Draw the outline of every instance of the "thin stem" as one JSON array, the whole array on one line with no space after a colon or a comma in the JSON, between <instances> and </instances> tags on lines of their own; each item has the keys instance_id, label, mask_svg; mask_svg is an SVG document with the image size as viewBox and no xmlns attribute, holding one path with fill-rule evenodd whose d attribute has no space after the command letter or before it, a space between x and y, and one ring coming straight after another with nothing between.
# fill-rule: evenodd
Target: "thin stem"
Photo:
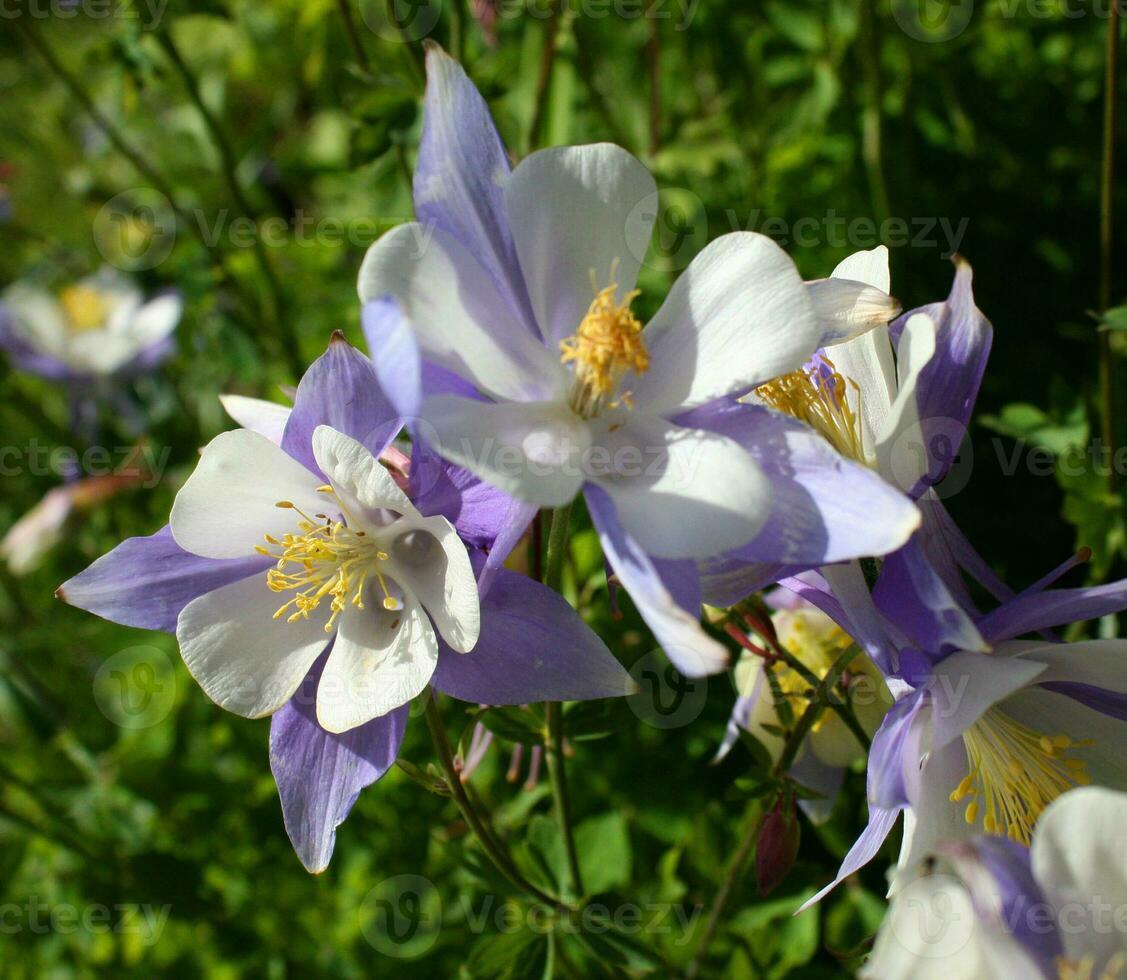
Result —
<instances>
[{"instance_id":1,"label":"thin stem","mask_svg":"<svg viewBox=\"0 0 1127 980\"><path fill-rule=\"evenodd\" d=\"M234 202L244 215L253 220L259 218L259 213L246 196L238 180L235 156L218 119L203 100L196 77L181 55L169 31L165 29L156 34L157 40L181 78L190 99L202 118L220 157L222 175ZM289 308L280 281L267 253L261 237L257 232L253 237L253 251L267 285L270 297L270 318L283 334L283 353L298 379L305 372L300 353L300 341L285 311Z\"/></svg>"},{"instance_id":2,"label":"thin stem","mask_svg":"<svg viewBox=\"0 0 1127 980\"><path fill-rule=\"evenodd\" d=\"M861 0L861 29L864 48L862 62L865 79L864 86L864 104L862 112L862 155L870 190L871 203L876 221L880 225L889 217L890 207L883 166L881 96L883 90L880 74L880 48L877 19L874 15L873 0Z\"/></svg>"},{"instance_id":3,"label":"thin stem","mask_svg":"<svg viewBox=\"0 0 1127 980\"><path fill-rule=\"evenodd\" d=\"M570 804L563 747L562 705L558 702L547 702L545 706L547 746L546 756L557 821L566 851L571 894L578 899L584 892L581 871L571 823ZM570 527L571 503L553 511L549 528L547 548L543 579L545 585L557 592L561 591L564 563L567 552Z\"/></svg>"},{"instance_id":4,"label":"thin stem","mask_svg":"<svg viewBox=\"0 0 1127 980\"><path fill-rule=\"evenodd\" d=\"M413 71L417 79L425 86L426 75L425 60L424 56L417 45L413 43L399 16L395 0L385 0L385 8L388 22L394 26L399 34L401 43L406 47Z\"/></svg>"},{"instance_id":5,"label":"thin stem","mask_svg":"<svg viewBox=\"0 0 1127 980\"><path fill-rule=\"evenodd\" d=\"M649 34L647 45L647 64L649 79L649 153L651 157L656 155L660 147L660 140L662 120L660 95L660 49L659 18L653 15L657 0L651 0L648 10L649 14L648 18Z\"/></svg>"},{"instance_id":6,"label":"thin stem","mask_svg":"<svg viewBox=\"0 0 1127 980\"><path fill-rule=\"evenodd\" d=\"M860 652L858 647L851 645L835 661L821 682L800 665L802 675L812 682L815 688L812 696L797 723L790 731L772 774L775 779L784 779L806 737L828 704L833 704L832 691L849 664ZM727 868L694 954L685 974L686 980L691 980L697 975L747 857L755 841L766 809L755 804L749 815L745 832L738 848ZM862 745L868 745L868 738L861 732Z\"/></svg>"},{"instance_id":7,"label":"thin stem","mask_svg":"<svg viewBox=\"0 0 1127 980\"><path fill-rule=\"evenodd\" d=\"M357 65L366 73L369 69L369 60L360 35L357 30L355 20L352 13L350 0L338 0L337 4L344 30Z\"/></svg>"},{"instance_id":8,"label":"thin stem","mask_svg":"<svg viewBox=\"0 0 1127 980\"><path fill-rule=\"evenodd\" d=\"M558 0L553 0L550 4L546 38L538 77L532 117L530 122L527 143L527 152L533 152L540 144L541 132L557 50L560 17Z\"/></svg>"},{"instance_id":9,"label":"thin stem","mask_svg":"<svg viewBox=\"0 0 1127 980\"><path fill-rule=\"evenodd\" d=\"M501 846L474 806L468 795L454 764L453 752L433 693L428 693L426 697L425 716L432 739L452 797L480 844L499 871L516 887L530 896L558 910L571 911L569 906L527 880Z\"/></svg>"},{"instance_id":10,"label":"thin stem","mask_svg":"<svg viewBox=\"0 0 1127 980\"><path fill-rule=\"evenodd\" d=\"M1117 114L1117 74L1120 27L1119 23L1120 11L1118 2L1113 2L1109 7L1104 103L1103 154L1101 174L1100 269L1099 298L1101 314L1110 307L1112 294L1114 157ZM1101 438L1108 452L1115 452L1116 444L1114 397L1115 393L1113 353L1111 333L1104 328L1099 334L1099 369L1101 404ZM1110 467L1109 482L1113 492L1117 487L1119 478L1115 467Z\"/></svg>"},{"instance_id":11,"label":"thin stem","mask_svg":"<svg viewBox=\"0 0 1127 980\"><path fill-rule=\"evenodd\" d=\"M736 883L740 878L749 855L755 845L765 810L754 802L749 809L745 822L744 831L736 850L728 862L723 879L714 899L693 956L685 971L685 980L692 980L699 974L705 956L718 928Z\"/></svg>"}]
</instances>

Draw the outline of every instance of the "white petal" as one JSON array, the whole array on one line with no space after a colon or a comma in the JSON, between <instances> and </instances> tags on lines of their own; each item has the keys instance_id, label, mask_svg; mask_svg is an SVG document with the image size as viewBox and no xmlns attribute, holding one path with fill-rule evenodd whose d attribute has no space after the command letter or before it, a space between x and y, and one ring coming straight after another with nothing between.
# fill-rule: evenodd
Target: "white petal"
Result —
<instances>
[{"instance_id":1,"label":"white petal","mask_svg":"<svg viewBox=\"0 0 1127 980\"><path fill-rule=\"evenodd\" d=\"M662 419L633 412L620 415L600 442L609 455L606 475L591 474L594 481L612 497L624 528L649 554L667 558L706 558L741 546L757 534L771 510L772 486L757 464L734 440L711 432L677 426Z\"/></svg>"},{"instance_id":2,"label":"white petal","mask_svg":"<svg viewBox=\"0 0 1127 980\"><path fill-rule=\"evenodd\" d=\"M849 279L868 284L886 293L890 292L889 254L887 246L880 245L872 249L855 252L840 262L831 274L834 279Z\"/></svg>"},{"instance_id":3,"label":"white petal","mask_svg":"<svg viewBox=\"0 0 1127 980\"><path fill-rule=\"evenodd\" d=\"M1031 647L1024 646L1019 657L1047 664L1049 668L1038 679L1039 683L1058 681L1085 684L1120 693L1127 692L1127 639L1107 639L1068 643L1038 644ZM1011 644L1000 644L999 653L1003 652Z\"/></svg>"},{"instance_id":4,"label":"white petal","mask_svg":"<svg viewBox=\"0 0 1127 980\"><path fill-rule=\"evenodd\" d=\"M821 329L820 346L827 347L849 341L880 325L886 324L900 312L900 304L885 292L861 282L833 277L807 283Z\"/></svg>"},{"instance_id":5,"label":"white petal","mask_svg":"<svg viewBox=\"0 0 1127 980\"><path fill-rule=\"evenodd\" d=\"M327 426L321 425L314 430L312 441L313 453L318 465L328 478L342 504L351 512L349 524L358 522L381 525L386 521L379 512L389 510L406 517L419 517L417 510L383 465L358 441Z\"/></svg>"},{"instance_id":6,"label":"white petal","mask_svg":"<svg viewBox=\"0 0 1127 980\"><path fill-rule=\"evenodd\" d=\"M842 377L857 386L847 385L846 396L855 412L859 413L863 429L863 444L867 447L876 447L878 436L885 431L888 415L897 390L895 367L892 347L887 326L878 326L858 337L835 346L826 353L826 357Z\"/></svg>"},{"instance_id":7,"label":"white petal","mask_svg":"<svg viewBox=\"0 0 1127 980\"><path fill-rule=\"evenodd\" d=\"M338 622L337 636L325 667L317 692L317 717L321 726L331 733L346 732L409 702L426 688L437 664L438 646L432 626L419 604L409 599L401 611L384 610L377 598L371 598L365 611L348 608Z\"/></svg>"},{"instance_id":8,"label":"white petal","mask_svg":"<svg viewBox=\"0 0 1127 980\"><path fill-rule=\"evenodd\" d=\"M632 290L648 246L657 209L657 185L642 163L619 146L604 144L550 148L533 153L517 166L506 185L506 203L517 253L540 329L552 350L575 333L593 298L592 274L601 289L611 284L612 267L620 298Z\"/></svg>"},{"instance_id":9,"label":"white petal","mask_svg":"<svg viewBox=\"0 0 1127 980\"><path fill-rule=\"evenodd\" d=\"M924 859L935 852L937 845L941 842L961 840L981 831L981 826L976 827L968 824L965 818L965 806L950 802L950 795L968 773L966 749L961 739L948 744L945 748L926 754L922 760L905 759L905 767L914 766L917 770L909 780L913 820L910 834L906 825L897 867L903 871L914 873Z\"/></svg>"},{"instance_id":10,"label":"white petal","mask_svg":"<svg viewBox=\"0 0 1127 980\"><path fill-rule=\"evenodd\" d=\"M878 470L886 480L906 491L912 488L921 476L929 471L930 457L921 429L916 396L916 388L921 372L934 355L936 347L936 324L925 314L920 313L910 317L904 327L897 350L898 392L890 408L882 431L877 434Z\"/></svg>"},{"instance_id":11,"label":"white petal","mask_svg":"<svg viewBox=\"0 0 1127 980\"><path fill-rule=\"evenodd\" d=\"M285 427L292 410L290 407L260 399L230 394L218 396L223 408L234 421L244 428L258 433L268 439L276 445L280 445Z\"/></svg>"},{"instance_id":12,"label":"white petal","mask_svg":"<svg viewBox=\"0 0 1127 980\"><path fill-rule=\"evenodd\" d=\"M1042 813L1034 832L1031 850L1033 874L1057 912L1067 959L1078 961L1093 956L1089 976L1101 977L1108 960L1117 952L1127 954L1127 933L1123 932L1122 915L1127 906L1127 802L1127 794L1097 787L1082 787L1062 795Z\"/></svg>"},{"instance_id":13,"label":"white petal","mask_svg":"<svg viewBox=\"0 0 1127 980\"><path fill-rule=\"evenodd\" d=\"M65 360L67 331L64 311L54 297L45 291L24 282L16 282L4 292L2 299L24 338L40 351Z\"/></svg>"},{"instance_id":14,"label":"white petal","mask_svg":"<svg viewBox=\"0 0 1127 980\"><path fill-rule=\"evenodd\" d=\"M133 314L128 329L139 351L169 336L177 327L183 311L183 302L181 296L174 294L167 294L156 297L143 305Z\"/></svg>"},{"instance_id":15,"label":"white petal","mask_svg":"<svg viewBox=\"0 0 1127 980\"><path fill-rule=\"evenodd\" d=\"M919 877L900 888L880 929L872 955L858 974L864 980L988 980L995 977L1038 977L1042 971L1013 937L1003 930L994 928L980 916L965 885L947 873Z\"/></svg>"},{"instance_id":16,"label":"white petal","mask_svg":"<svg viewBox=\"0 0 1127 980\"><path fill-rule=\"evenodd\" d=\"M483 390L499 398L527 400L549 397L562 390L568 374L560 364L558 351L549 351L498 295L487 274L464 246L439 230L412 223L394 228L370 247L360 270L359 291L363 303L389 294L397 300L415 332L425 355L435 362L454 371Z\"/></svg>"},{"instance_id":17,"label":"white petal","mask_svg":"<svg viewBox=\"0 0 1127 980\"><path fill-rule=\"evenodd\" d=\"M321 480L266 438L245 428L220 434L204 448L198 466L174 499L170 520L173 537L181 549L208 558L250 557L267 533L278 538L297 529L298 517L292 509L277 508L277 502L288 501L312 516L325 507L325 497L315 491Z\"/></svg>"},{"instance_id":18,"label":"white petal","mask_svg":"<svg viewBox=\"0 0 1127 980\"><path fill-rule=\"evenodd\" d=\"M732 393L739 393L797 368L814 353L821 333L808 291L792 261L769 237L749 232L724 235L708 245L681 275L644 333L650 356L650 369L640 377L628 377L622 386L631 392L637 409L654 414L669 414Z\"/></svg>"},{"instance_id":19,"label":"white petal","mask_svg":"<svg viewBox=\"0 0 1127 980\"><path fill-rule=\"evenodd\" d=\"M190 602L179 614L176 633L186 667L208 696L223 708L245 717L261 717L277 710L290 699L330 639L324 630L324 617L288 623L285 618L272 618L285 599L268 589L265 572L212 591Z\"/></svg>"},{"instance_id":20,"label":"white petal","mask_svg":"<svg viewBox=\"0 0 1127 980\"><path fill-rule=\"evenodd\" d=\"M510 404L489 404L452 396L428 398L421 413L433 429L434 438L443 455L513 496L542 507L559 507L571 502L583 484L585 467L584 459L591 444L590 426L561 402Z\"/></svg>"},{"instance_id":21,"label":"white petal","mask_svg":"<svg viewBox=\"0 0 1127 980\"><path fill-rule=\"evenodd\" d=\"M397 521L391 530L398 531L397 538L392 540L390 546L389 574L421 602L447 644L456 651L464 653L472 650L477 641L480 629L480 609L478 587L466 548L454 528L445 518L436 516L415 521ZM419 562L397 549L396 542L403 535L419 533L429 535L435 543L425 561Z\"/></svg>"}]
</instances>

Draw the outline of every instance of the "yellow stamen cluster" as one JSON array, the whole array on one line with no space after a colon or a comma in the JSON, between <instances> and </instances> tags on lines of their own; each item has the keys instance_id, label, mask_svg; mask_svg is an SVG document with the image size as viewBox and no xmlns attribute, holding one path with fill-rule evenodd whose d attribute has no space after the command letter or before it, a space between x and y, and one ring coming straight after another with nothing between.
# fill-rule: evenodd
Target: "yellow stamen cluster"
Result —
<instances>
[{"instance_id":1,"label":"yellow stamen cluster","mask_svg":"<svg viewBox=\"0 0 1127 980\"><path fill-rule=\"evenodd\" d=\"M1097 975L1095 971L1095 960L1093 956L1089 955L1079 960L1069 960L1059 956L1056 962L1057 971L1060 980L1120 980L1127 975L1127 953L1117 951Z\"/></svg>"},{"instance_id":2,"label":"yellow stamen cluster","mask_svg":"<svg viewBox=\"0 0 1127 980\"><path fill-rule=\"evenodd\" d=\"M813 618L802 613L782 612L776 614L775 623L781 645L817 677L823 679L841 654L853 644L852 638L835 624L817 614ZM782 661L775 661L770 667L782 696L803 706L807 701L811 686L803 676ZM811 731L820 731L833 712L822 712L812 727Z\"/></svg>"},{"instance_id":3,"label":"yellow stamen cluster","mask_svg":"<svg viewBox=\"0 0 1127 980\"><path fill-rule=\"evenodd\" d=\"M332 633L338 617L350 603L359 609L364 609L363 592L369 576L375 579L384 597L382 603L386 610L400 609L400 602L390 594L385 577L377 566L390 558L366 533L319 514L310 517L289 501L278 501L276 507L295 510L299 516L298 533L285 534L280 540L270 535L264 535L266 543L279 551L260 546L256 548L258 553L278 558L276 566L267 572L267 585L274 592L295 590L297 594L278 609L273 618L277 619L288 613L287 622L307 619L326 597L330 597L330 617L323 629ZM332 493L332 487L319 487L321 492Z\"/></svg>"},{"instance_id":4,"label":"yellow stamen cluster","mask_svg":"<svg viewBox=\"0 0 1127 980\"><path fill-rule=\"evenodd\" d=\"M755 392L764 403L811 426L833 445L842 455L863 463L868 463L859 411L860 389L854 381L845 379L828 359L823 357L824 364L829 368L828 372L797 370L758 387ZM858 407L856 411L847 396L851 390Z\"/></svg>"},{"instance_id":5,"label":"yellow stamen cluster","mask_svg":"<svg viewBox=\"0 0 1127 980\"><path fill-rule=\"evenodd\" d=\"M643 337L643 326L630 309L630 305L639 293L638 289L628 293L620 304L616 299L617 284L611 284L602 290L598 290L575 335L561 342L562 363L575 363L576 384L572 398L572 408L583 417L593 417L602 408L607 398L615 392L622 377L629 369L641 374L649 368L649 357Z\"/></svg>"},{"instance_id":6,"label":"yellow stamen cluster","mask_svg":"<svg viewBox=\"0 0 1127 980\"><path fill-rule=\"evenodd\" d=\"M88 285L73 285L61 291L59 295L59 302L63 309L69 329L73 332L83 332L100 328L105 324L109 311L110 305L104 293Z\"/></svg>"},{"instance_id":7,"label":"yellow stamen cluster","mask_svg":"<svg viewBox=\"0 0 1127 980\"><path fill-rule=\"evenodd\" d=\"M984 830L991 834L1003 834L1028 846L1037 819L1043 810L1062 793L1077 785L1086 785L1089 781L1084 760L1067 754L1069 750L1091 746L1091 741L1077 741L1065 735L1045 736L1018 722L998 709L991 709L963 734L970 771L950 795L951 802L958 803L970 798L965 813L967 824L975 824L982 812Z\"/></svg>"}]
</instances>

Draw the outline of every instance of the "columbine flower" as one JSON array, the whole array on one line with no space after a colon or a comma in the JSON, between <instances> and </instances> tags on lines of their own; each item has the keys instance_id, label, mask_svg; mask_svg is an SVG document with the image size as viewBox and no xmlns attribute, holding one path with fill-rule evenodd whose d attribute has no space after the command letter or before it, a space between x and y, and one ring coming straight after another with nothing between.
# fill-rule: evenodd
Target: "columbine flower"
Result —
<instances>
[{"instance_id":1,"label":"columbine flower","mask_svg":"<svg viewBox=\"0 0 1127 980\"><path fill-rule=\"evenodd\" d=\"M929 620L943 619L948 611L921 606L909 573L886 562L866 615L860 618L837 607L834 618L857 637L868 634L868 646L892 648L881 658L898 666L889 684L898 698L874 739L868 762L869 824L843 863L837 882L870 861L903 810L906 815L901 867L912 869L941 841L963 839L978 833L1001 835L1027 845L1038 817L1053 800L1072 787L1092 783L1117 787L1127 785L1121 750L1127 727L1127 640L1094 640L1071 643L1023 640L1018 638L1071 622L1089 620L1127 608L1127 580L1093 588L1047 589L1061 572L1076 565L1076 558L1022 593L983 616L968 610L983 651L919 645L918 638L943 635ZM804 594L828 610L835 600L810 589Z\"/></svg>"},{"instance_id":2,"label":"columbine flower","mask_svg":"<svg viewBox=\"0 0 1127 980\"><path fill-rule=\"evenodd\" d=\"M897 882L896 892L870 959L860 974L867 980L898 980L932 975L956 980L984 977L1042 977L1046 980L1113 980L1127 970L1127 935L1117 917L1127 905L1127 860L1122 829L1127 818L1127 795L1097 788L1071 790L1051 805L1036 823L1030 850L993 837L939 846L922 875Z\"/></svg>"},{"instance_id":3,"label":"columbine flower","mask_svg":"<svg viewBox=\"0 0 1127 980\"><path fill-rule=\"evenodd\" d=\"M176 497L169 526L149 538L130 539L58 590L65 601L126 625L175 631L188 669L216 703L247 718L272 714L271 761L289 834L305 866L316 872L327 866L339 826L362 788L379 779L395 761L412 699L428 686L476 704L508 704L623 695L630 689L629 676L561 596L525 577L501 570L487 599L479 601L474 571L509 505L502 495L418 449L407 473L393 474L379 459L389 453L406 469L405 457L388 447L401 424L383 397L371 364L338 335L301 381L279 441L251 429L224 433L205 448L196 470ZM228 402L252 425L276 426L279 413L251 400Z\"/></svg>"},{"instance_id":4,"label":"columbine flower","mask_svg":"<svg viewBox=\"0 0 1127 980\"><path fill-rule=\"evenodd\" d=\"M752 735L777 762L786 741L778 732L786 726L788 713L792 723L806 707L810 683L782 660L770 660L764 651L744 650L733 672L738 695L716 760L723 758L738 739L741 729ZM810 818L819 822L829 815L846 770L865 758L865 749L835 711L824 710L800 748L790 774L804 786L821 794L820 799L803 799L799 803ZM779 644L821 680L840 657L854 642L827 614L780 589L767 600L777 607L770 620ZM856 653L839 685L848 695L861 725L870 735L877 730L892 701L880 672L863 652Z\"/></svg>"},{"instance_id":5,"label":"columbine flower","mask_svg":"<svg viewBox=\"0 0 1127 980\"><path fill-rule=\"evenodd\" d=\"M135 374L148 370L172 353L172 334L181 318L182 302L176 294L164 294L145 302L141 291L126 277L105 269L100 274L75 282L55 296L28 282L18 282L4 291L0 316L0 342L21 369L55 380L92 381L110 376Z\"/></svg>"},{"instance_id":6,"label":"columbine flower","mask_svg":"<svg viewBox=\"0 0 1127 980\"><path fill-rule=\"evenodd\" d=\"M787 420L735 406L731 399L800 366L818 346L871 325L870 287L856 282L830 295L803 283L792 261L769 239L751 232L726 235L703 249L644 328L634 308L638 273L651 235L657 200L656 184L641 163L623 149L607 144L549 149L532 154L512 172L484 102L460 68L433 45L429 50L426 118L415 183L416 223L395 228L371 247L358 277L369 347L401 413L421 417L440 452L526 503L522 529L538 507L562 507L582 491L612 567L669 654L686 674L701 675L724 667L726 652L699 627L700 590L695 561L756 540L772 560L812 553L821 561L885 551L902 543L918 520L914 510L860 467L849 468L827 447L813 449ZM852 494L867 501L863 525L840 501ZM409 330L387 315L389 295L403 308ZM897 309L885 296L886 316Z\"/></svg>"}]
</instances>

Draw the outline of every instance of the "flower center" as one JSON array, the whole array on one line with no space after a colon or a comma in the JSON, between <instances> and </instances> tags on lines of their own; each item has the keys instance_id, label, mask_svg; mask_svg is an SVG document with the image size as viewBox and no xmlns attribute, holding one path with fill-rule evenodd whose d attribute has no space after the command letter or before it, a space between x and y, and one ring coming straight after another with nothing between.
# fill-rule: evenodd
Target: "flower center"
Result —
<instances>
[{"instance_id":1,"label":"flower center","mask_svg":"<svg viewBox=\"0 0 1127 980\"><path fill-rule=\"evenodd\" d=\"M649 357L643 337L643 326L630 309L631 302L639 295L638 289L628 293L620 304L616 299L617 282L601 290L596 287L592 273L592 281L595 297L573 336L561 342L561 363L573 363L576 383L571 396L571 406L581 417L590 418L598 414L605 404L615 405L621 402L629 403L629 395L608 403L607 399L615 392L622 377L629 369L641 375L649 368Z\"/></svg>"},{"instance_id":2,"label":"flower center","mask_svg":"<svg viewBox=\"0 0 1127 980\"><path fill-rule=\"evenodd\" d=\"M277 619L289 612L287 623L307 618L328 597L331 615L324 628L326 632L333 632L337 618L349 604L364 610L364 589L369 578L374 578L383 594L382 607L391 611L402 608L402 602L391 594L386 578L378 566L392 557L364 531L350 527L342 521L333 521L324 514L308 515L288 501L278 501L276 507L294 510L299 516L298 533L285 534L280 541L269 534L263 537L272 548L256 547L258 553L278 558L276 566L267 572L267 585L274 592L293 591L297 593L276 611L273 618ZM318 492L333 494L332 487L322 486ZM407 543L407 550L417 550L412 543ZM396 540L393 550L401 543Z\"/></svg>"},{"instance_id":3,"label":"flower center","mask_svg":"<svg viewBox=\"0 0 1127 980\"><path fill-rule=\"evenodd\" d=\"M963 734L968 760L969 773L949 796L951 802L958 803L970 797L965 813L968 824L977 822L981 807L985 806L984 829L989 834L1004 834L1021 843L1029 846L1034 825L1040 814L1057 796L1076 785L1086 785L1089 781L1084 760L1067 754L1070 749L1088 747L1092 741L1077 741L1065 735L1045 736L1016 721L1000 710L991 709Z\"/></svg>"},{"instance_id":4,"label":"flower center","mask_svg":"<svg viewBox=\"0 0 1127 980\"><path fill-rule=\"evenodd\" d=\"M847 394L851 388L859 406L860 390L856 383L843 377L828 358L822 355L799 369L758 387L755 392L766 404L809 425L824 437L842 455L868 465L860 416L850 404Z\"/></svg>"},{"instance_id":5,"label":"flower center","mask_svg":"<svg viewBox=\"0 0 1127 980\"><path fill-rule=\"evenodd\" d=\"M65 288L59 295L59 300L67 320L67 324L71 332L78 333L97 329L103 326L109 313L110 305L105 295L98 290L86 285L76 285Z\"/></svg>"}]
</instances>

